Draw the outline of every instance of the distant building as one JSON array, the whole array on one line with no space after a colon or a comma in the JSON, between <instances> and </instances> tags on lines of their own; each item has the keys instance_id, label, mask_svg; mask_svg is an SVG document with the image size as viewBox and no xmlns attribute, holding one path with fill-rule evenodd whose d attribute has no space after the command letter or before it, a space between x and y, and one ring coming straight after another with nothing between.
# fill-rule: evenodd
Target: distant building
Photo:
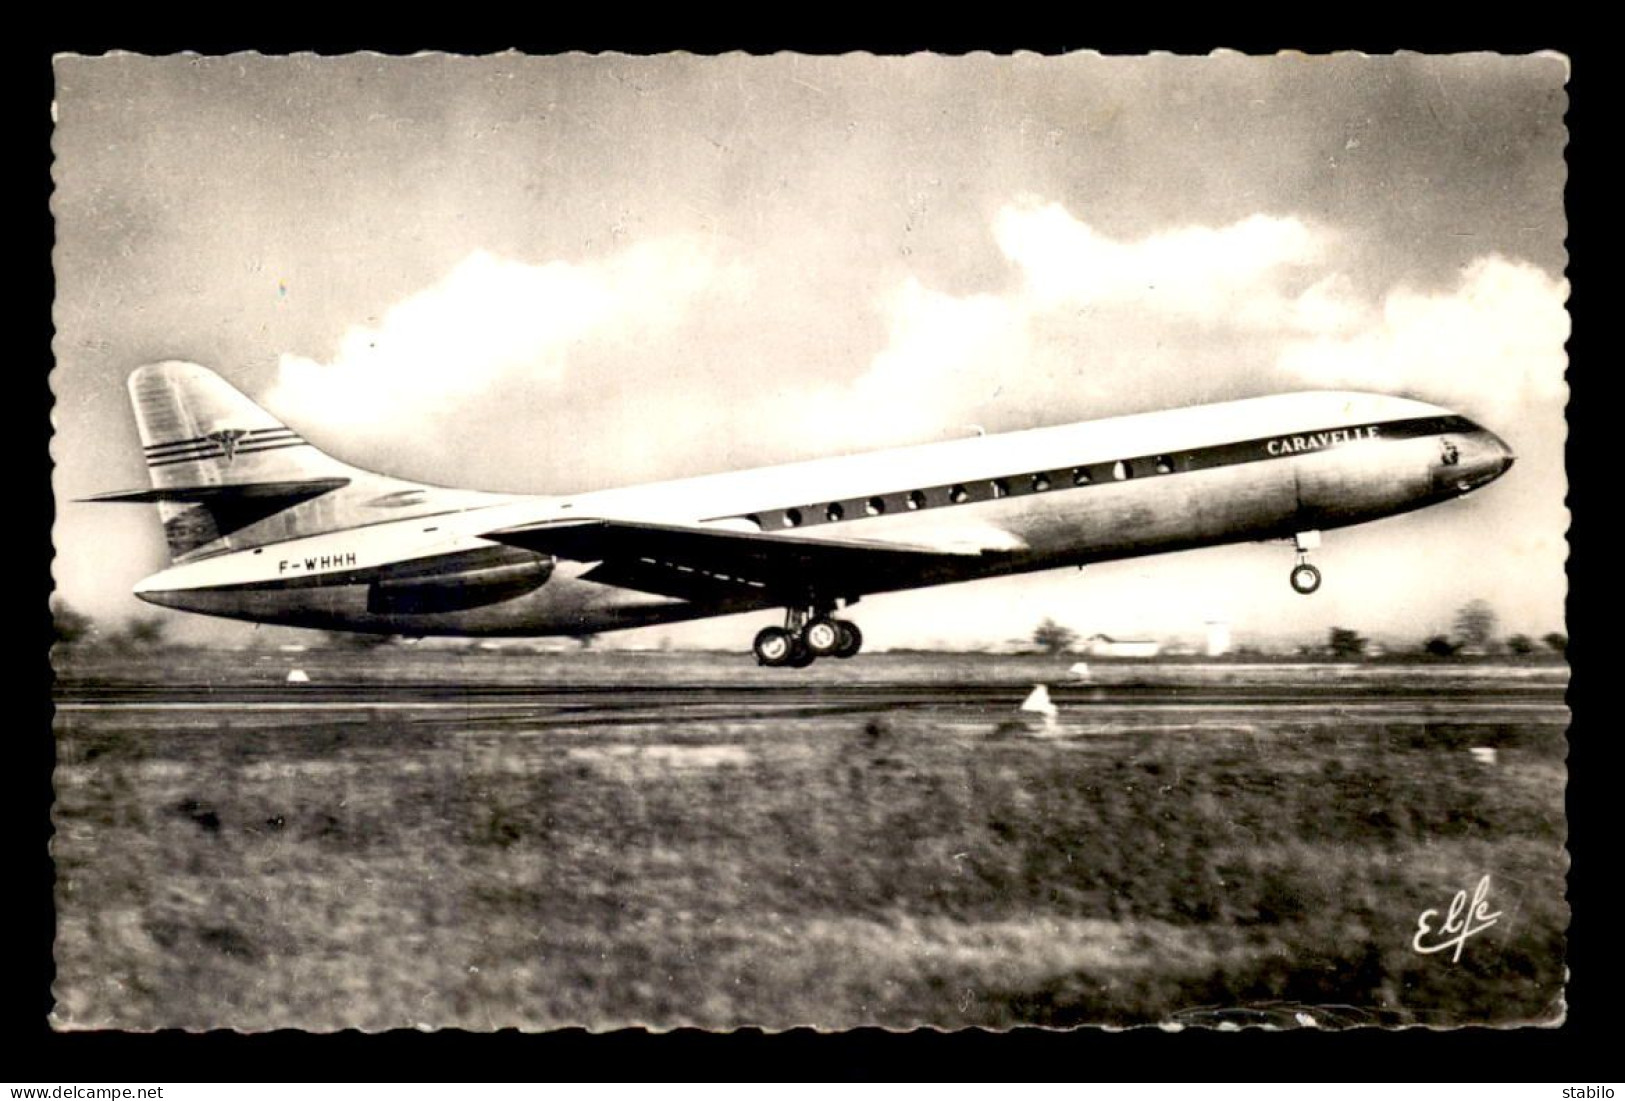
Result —
<instances>
[{"instance_id":1,"label":"distant building","mask_svg":"<svg viewBox=\"0 0 1625 1101\"><path fill-rule=\"evenodd\" d=\"M1095 634L1085 641L1085 652L1094 657L1135 658L1150 658L1158 656L1161 651L1161 643L1155 640L1129 639L1117 639L1104 634Z\"/></svg>"},{"instance_id":2,"label":"distant building","mask_svg":"<svg viewBox=\"0 0 1625 1101\"><path fill-rule=\"evenodd\" d=\"M536 654L556 654L577 652L583 649L582 644L574 639L561 636L543 636L524 640L522 647L525 651Z\"/></svg>"}]
</instances>

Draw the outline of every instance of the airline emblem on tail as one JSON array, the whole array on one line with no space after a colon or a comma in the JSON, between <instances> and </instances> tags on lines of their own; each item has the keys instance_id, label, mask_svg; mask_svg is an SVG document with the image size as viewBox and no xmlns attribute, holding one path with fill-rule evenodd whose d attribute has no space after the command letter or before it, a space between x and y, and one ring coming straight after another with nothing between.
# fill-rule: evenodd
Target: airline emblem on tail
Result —
<instances>
[{"instance_id":1,"label":"airline emblem on tail","mask_svg":"<svg viewBox=\"0 0 1625 1101\"><path fill-rule=\"evenodd\" d=\"M228 464L233 463L237 450L239 441L250 433L245 429L221 429L207 434L206 438L214 441L220 446L222 454Z\"/></svg>"}]
</instances>

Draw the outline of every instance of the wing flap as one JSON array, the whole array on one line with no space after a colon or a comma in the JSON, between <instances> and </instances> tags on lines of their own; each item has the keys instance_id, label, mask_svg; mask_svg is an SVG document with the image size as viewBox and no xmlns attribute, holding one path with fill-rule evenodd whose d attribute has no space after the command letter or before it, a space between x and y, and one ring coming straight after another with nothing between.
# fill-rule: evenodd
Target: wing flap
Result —
<instances>
[{"instance_id":1,"label":"wing flap","mask_svg":"<svg viewBox=\"0 0 1625 1101\"><path fill-rule=\"evenodd\" d=\"M582 579L602 584L657 594L717 608L739 607L744 608L759 607L770 592L767 583L700 568L648 561L612 561L600 562L582 575Z\"/></svg>"}]
</instances>

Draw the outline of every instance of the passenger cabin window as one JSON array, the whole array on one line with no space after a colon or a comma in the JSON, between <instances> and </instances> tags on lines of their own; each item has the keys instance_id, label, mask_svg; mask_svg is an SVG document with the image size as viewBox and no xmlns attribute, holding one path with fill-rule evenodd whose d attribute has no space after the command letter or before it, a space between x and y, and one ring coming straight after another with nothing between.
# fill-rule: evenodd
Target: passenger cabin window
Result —
<instances>
[{"instance_id":1,"label":"passenger cabin window","mask_svg":"<svg viewBox=\"0 0 1625 1101\"><path fill-rule=\"evenodd\" d=\"M1047 474L1041 473L1032 476L1031 483L1034 492L1043 492L1049 490L1051 486L1050 480Z\"/></svg>"},{"instance_id":2,"label":"passenger cabin window","mask_svg":"<svg viewBox=\"0 0 1625 1101\"><path fill-rule=\"evenodd\" d=\"M796 527L801 524L803 519L802 514L799 509L792 508L785 511L782 518L782 523L784 527L789 528Z\"/></svg>"},{"instance_id":3,"label":"passenger cabin window","mask_svg":"<svg viewBox=\"0 0 1625 1101\"><path fill-rule=\"evenodd\" d=\"M869 499L866 503L865 509L868 515L875 516L882 514L885 510L885 502L883 498L876 496Z\"/></svg>"},{"instance_id":4,"label":"passenger cabin window","mask_svg":"<svg viewBox=\"0 0 1625 1101\"><path fill-rule=\"evenodd\" d=\"M1155 464L1157 474L1168 474L1173 472L1174 468L1173 459L1169 456L1164 455L1156 457Z\"/></svg>"},{"instance_id":5,"label":"passenger cabin window","mask_svg":"<svg viewBox=\"0 0 1625 1101\"><path fill-rule=\"evenodd\" d=\"M825 511L826 519L832 522L843 520L844 515L844 508L839 502L833 502L828 505Z\"/></svg>"},{"instance_id":6,"label":"passenger cabin window","mask_svg":"<svg viewBox=\"0 0 1625 1101\"><path fill-rule=\"evenodd\" d=\"M1003 498L1009 495L1009 490L1008 483L1003 479L993 479L990 484L995 498Z\"/></svg>"},{"instance_id":7,"label":"passenger cabin window","mask_svg":"<svg viewBox=\"0 0 1625 1101\"><path fill-rule=\"evenodd\" d=\"M922 491L916 490L909 493L907 499L907 507L911 510L918 510L925 507L927 502L926 494Z\"/></svg>"},{"instance_id":8,"label":"passenger cabin window","mask_svg":"<svg viewBox=\"0 0 1625 1101\"><path fill-rule=\"evenodd\" d=\"M1128 463L1124 461L1117 461L1114 465L1112 471L1113 478L1118 481L1125 481L1132 477L1132 470Z\"/></svg>"},{"instance_id":9,"label":"passenger cabin window","mask_svg":"<svg viewBox=\"0 0 1625 1101\"><path fill-rule=\"evenodd\" d=\"M950 501L955 504L965 503L969 499L969 495L965 486L957 484L952 486L949 492Z\"/></svg>"},{"instance_id":10,"label":"passenger cabin window","mask_svg":"<svg viewBox=\"0 0 1625 1101\"><path fill-rule=\"evenodd\" d=\"M1072 481L1075 486L1082 486L1090 484L1091 478L1087 468L1083 467L1074 467L1072 473Z\"/></svg>"}]
</instances>

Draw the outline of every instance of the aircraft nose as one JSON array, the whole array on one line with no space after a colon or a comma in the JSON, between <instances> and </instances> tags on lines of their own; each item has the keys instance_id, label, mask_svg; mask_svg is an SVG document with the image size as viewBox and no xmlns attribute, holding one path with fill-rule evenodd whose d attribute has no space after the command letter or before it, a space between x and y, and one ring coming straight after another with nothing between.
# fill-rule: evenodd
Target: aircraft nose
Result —
<instances>
[{"instance_id":1,"label":"aircraft nose","mask_svg":"<svg viewBox=\"0 0 1625 1101\"><path fill-rule=\"evenodd\" d=\"M1505 473L1516 462L1517 456L1510 446L1503 440L1489 432L1490 439L1499 450L1501 466L1500 473Z\"/></svg>"},{"instance_id":2,"label":"aircraft nose","mask_svg":"<svg viewBox=\"0 0 1625 1101\"><path fill-rule=\"evenodd\" d=\"M1506 442L1494 433L1481 428L1478 434L1483 452L1480 462L1486 470L1493 470L1491 477L1497 477L1509 470L1516 460L1516 454Z\"/></svg>"},{"instance_id":3,"label":"aircraft nose","mask_svg":"<svg viewBox=\"0 0 1625 1101\"><path fill-rule=\"evenodd\" d=\"M1510 446L1493 432L1480 428L1461 437L1454 464L1453 479L1458 492L1465 493L1478 488L1500 477L1516 462L1516 455Z\"/></svg>"}]
</instances>

